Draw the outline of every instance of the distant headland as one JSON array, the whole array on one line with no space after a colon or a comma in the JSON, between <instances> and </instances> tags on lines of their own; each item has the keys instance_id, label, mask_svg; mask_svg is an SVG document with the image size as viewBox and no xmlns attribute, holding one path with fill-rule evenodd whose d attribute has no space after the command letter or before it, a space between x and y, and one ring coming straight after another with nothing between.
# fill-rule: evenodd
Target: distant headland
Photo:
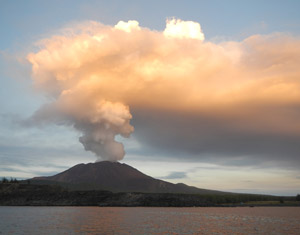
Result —
<instances>
[{"instance_id":1,"label":"distant headland","mask_svg":"<svg viewBox=\"0 0 300 235\"><path fill-rule=\"evenodd\" d=\"M226 206L300 206L300 195L293 197L285 197L268 195L248 194L243 194L217 191L197 188L182 184L174 184L153 178L128 165L115 162L104 161L95 163L84 164L80 164L56 175L47 177L38 177L21 181L3 179L0 185L0 205L3 206L140 206L163 207Z\"/></svg>"}]
</instances>

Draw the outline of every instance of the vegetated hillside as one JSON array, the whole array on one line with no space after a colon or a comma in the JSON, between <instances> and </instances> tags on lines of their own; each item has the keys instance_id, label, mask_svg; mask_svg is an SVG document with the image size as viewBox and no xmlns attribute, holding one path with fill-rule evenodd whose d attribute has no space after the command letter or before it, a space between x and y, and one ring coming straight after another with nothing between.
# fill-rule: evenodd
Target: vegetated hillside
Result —
<instances>
[{"instance_id":1,"label":"vegetated hillside","mask_svg":"<svg viewBox=\"0 0 300 235\"><path fill-rule=\"evenodd\" d=\"M132 206L179 207L210 206L300 206L299 201L297 202L295 197L280 197L263 195L245 194L217 194L213 195L203 194L186 194L164 193L129 193L131 192L114 193L107 191L96 190L88 191L70 191L57 185L34 185L29 182L22 182L18 183L0 183L0 206Z\"/></svg>"},{"instance_id":2,"label":"vegetated hillside","mask_svg":"<svg viewBox=\"0 0 300 235\"><path fill-rule=\"evenodd\" d=\"M128 165L117 162L112 162L105 161L101 162L84 164L79 164L65 171L53 176L43 177L37 177L32 179L32 183L39 184L58 184L74 190L108 190L114 192L133 192L156 193L179 193L202 194L224 194L224 192L196 188L181 183L175 184L153 178Z\"/></svg>"}]
</instances>

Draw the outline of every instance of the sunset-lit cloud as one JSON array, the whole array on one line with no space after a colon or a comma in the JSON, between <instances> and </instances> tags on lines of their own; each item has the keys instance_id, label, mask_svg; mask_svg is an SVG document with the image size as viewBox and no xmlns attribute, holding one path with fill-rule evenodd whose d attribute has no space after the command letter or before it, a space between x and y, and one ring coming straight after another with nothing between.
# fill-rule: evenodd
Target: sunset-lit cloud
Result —
<instances>
[{"instance_id":1,"label":"sunset-lit cloud","mask_svg":"<svg viewBox=\"0 0 300 235\"><path fill-rule=\"evenodd\" d=\"M184 38L191 38L200 40L204 40L204 35L201 29L201 27L199 23L191 21L183 21L179 19L173 19L175 18L166 21L166 27L164 31L164 35L167 37Z\"/></svg>"},{"instance_id":2,"label":"sunset-lit cloud","mask_svg":"<svg viewBox=\"0 0 300 235\"><path fill-rule=\"evenodd\" d=\"M135 128L137 139L152 148L186 152L196 157L211 156L218 158L232 158L246 156L256 161L263 159L281 161L282 157L299 166L300 108L300 39L285 34L253 35L240 42L230 41L217 44L205 40L199 23L172 19L167 21L166 29L162 32L140 27L137 21L120 22L113 27L94 22L87 22L41 41L39 51L28 54L28 59L32 65L32 75L35 87L49 96L49 103L44 105L32 116L30 121L36 123L53 123L71 125L83 135L79 139L86 150L94 152L100 159L116 161L124 157L123 145L115 140L115 136L129 137Z\"/></svg>"}]
</instances>

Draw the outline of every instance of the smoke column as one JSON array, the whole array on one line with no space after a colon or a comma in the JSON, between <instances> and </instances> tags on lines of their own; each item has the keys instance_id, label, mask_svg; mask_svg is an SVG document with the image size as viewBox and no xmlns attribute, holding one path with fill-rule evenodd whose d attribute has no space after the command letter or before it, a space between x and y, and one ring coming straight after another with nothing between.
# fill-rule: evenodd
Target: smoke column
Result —
<instances>
[{"instance_id":1,"label":"smoke column","mask_svg":"<svg viewBox=\"0 0 300 235\"><path fill-rule=\"evenodd\" d=\"M123 159L125 153L123 145L115 140L115 136L129 137L134 130L130 123L131 117L130 108L137 110L149 110L149 114L158 110L166 110L178 115L182 112L207 114L224 119L234 129L246 130L247 124L251 124L251 130L269 128L275 131L290 133L299 131L299 127L295 127L293 117L286 121L284 116L278 116L278 122L286 124L278 126L277 120L270 122L262 115L262 106L274 107L279 101L282 106L300 102L299 82L300 46L299 40L288 36L276 35L263 36L255 35L240 42L229 41L217 44L204 41L204 36L199 23L177 19L169 19L166 23L166 30L160 32L141 27L137 21L120 22L113 27L94 22L87 22L64 29L59 34L40 41L40 47L37 52L29 54L27 58L32 65L32 76L35 87L49 97L49 102L36 111L30 119L37 123L53 123L73 126L81 135L79 140L87 151L95 153L98 160L117 161ZM184 139L184 133L178 133L178 137ZM241 108L247 112L240 113Z\"/></svg>"}]
</instances>

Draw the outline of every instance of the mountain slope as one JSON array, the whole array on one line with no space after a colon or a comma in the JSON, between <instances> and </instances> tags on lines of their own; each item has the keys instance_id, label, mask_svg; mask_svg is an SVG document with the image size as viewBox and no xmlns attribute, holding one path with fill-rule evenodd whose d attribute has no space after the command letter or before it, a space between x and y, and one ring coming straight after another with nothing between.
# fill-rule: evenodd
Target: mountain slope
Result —
<instances>
[{"instance_id":1,"label":"mountain slope","mask_svg":"<svg viewBox=\"0 0 300 235\"><path fill-rule=\"evenodd\" d=\"M34 183L50 184L57 183L64 185L72 189L81 190L109 190L115 192L134 192L157 193L186 193L209 194L219 194L224 192L201 189L183 184L174 184L164 181L156 179L144 174L136 169L128 165L115 162L102 161L104 162L89 163L87 164L79 164L65 171L53 176L43 177L36 177L32 179Z\"/></svg>"}]
</instances>

